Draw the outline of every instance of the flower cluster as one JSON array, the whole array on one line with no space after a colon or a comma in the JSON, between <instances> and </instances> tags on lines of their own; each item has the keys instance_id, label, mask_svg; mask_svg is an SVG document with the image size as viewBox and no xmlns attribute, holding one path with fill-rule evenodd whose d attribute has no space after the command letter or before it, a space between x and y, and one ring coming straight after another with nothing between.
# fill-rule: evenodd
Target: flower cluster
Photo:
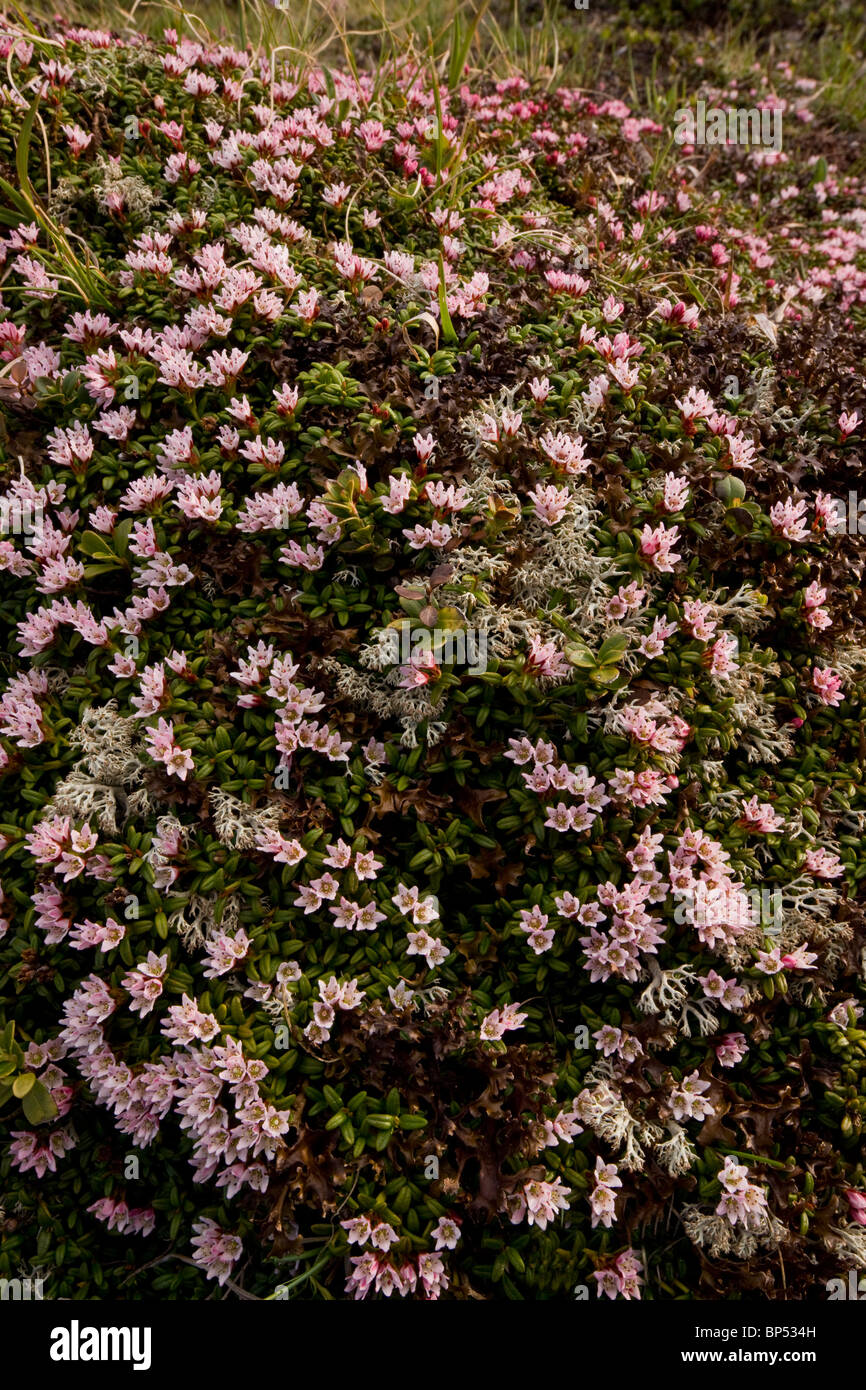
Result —
<instances>
[{"instance_id":1,"label":"flower cluster","mask_svg":"<svg viewBox=\"0 0 866 1390\"><path fill-rule=\"evenodd\" d=\"M326 1298L557 1297L591 1276L607 1298L662 1297L713 1260L717 1288L739 1295L737 1259L771 1290L787 1270L818 1271L865 1220L856 1149L863 1122L863 686L866 668L858 527L836 524L862 444L866 181L836 153L820 159L805 136L814 88L789 66L748 75L749 90L794 117L783 153L741 148L712 166L619 96L512 77L446 81L408 52L380 70L337 71L167 28L160 40L122 38L57 21L36 34L1 25L0 143L25 161L37 103L52 159L28 162L40 216L8 208L0 241L0 571L6 632L0 694L0 974L26 1077L7 1098L0 1163L15 1215L0 1254L0 1275L53 1249L58 1298L104 1289L122 1267L127 1296L208 1297L209 1281L265 1299L278 1287Z\"/></svg>"}]
</instances>

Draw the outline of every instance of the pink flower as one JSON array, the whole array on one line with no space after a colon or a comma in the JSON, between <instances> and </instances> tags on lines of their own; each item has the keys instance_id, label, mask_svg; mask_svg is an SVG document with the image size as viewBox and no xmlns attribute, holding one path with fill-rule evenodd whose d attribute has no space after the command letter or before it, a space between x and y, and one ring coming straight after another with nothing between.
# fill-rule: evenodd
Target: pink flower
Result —
<instances>
[{"instance_id":1,"label":"pink flower","mask_svg":"<svg viewBox=\"0 0 866 1390\"><path fill-rule=\"evenodd\" d=\"M347 1238L350 1245L354 1243L364 1246L370 1237L371 1231L370 1222L366 1216L358 1216L339 1223L347 1232Z\"/></svg>"},{"instance_id":2,"label":"pink flower","mask_svg":"<svg viewBox=\"0 0 866 1390\"><path fill-rule=\"evenodd\" d=\"M62 129L68 140L73 157L77 159L79 155L85 151L92 142L93 136L77 124L70 125L64 124Z\"/></svg>"},{"instance_id":3,"label":"pink flower","mask_svg":"<svg viewBox=\"0 0 866 1390\"><path fill-rule=\"evenodd\" d=\"M319 301L320 297L318 291L314 286L307 291L303 291L298 294L295 310L305 322L312 323L318 316L320 312Z\"/></svg>"},{"instance_id":4,"label":"pink flower","mask_svg":"<svg viewBox=\"0 0 866 1390\"><path fill-rule=\"evenodd\" d=\"M681 555L672 549L679 539L679 531L677 525L667 529L661 522L655 529L645 523L640 534L640 552L647 560L653 569L662 573L672 572L675 563L681 559Z\"/></svg>"},{"instance_id":5,"label":"pink flower","mask_svg":"<svg viewBox=\"0 0 866 1390\"><path fill-rule=\"evenodd\" d=\"M844 867L838 856L822 847L806 852L804 866L806 871L822 879L830 879L841 876L844 872Z\"/></svg>"},{"instance_id":6,"label":"pink flower","mask_svg":"<svg viewBox=\"0 0 866 1390\"><path fill-rule=\"evenodd\" d=\"M733 1227L739 1222L747 1229L759 1228L765 1218L766 1200L764 1192L758 1187L748 1182L748 1170L745 1165L737 1164L731 1155L726 1155L722 1169L718 1172L718 1179L723 1190L721 1200L716 1209L716 1214L725 1217Z\"/></svg>"},{"instance_id":7,"label":"pink flower","mask_svg":"<svg viewBox=\"0 0 866 1390\"><path fill-rule=\"evenodd\" d=\"M353 1268L345 1287L346 1293L353 1293L356 1300L363 1299L374 1283L379 1269L379 1262L376 1256L371 1252L367 1252L363 1255L350 1257L350 1262Z\"/></svg>"},{"instance_id":8,"label":"pink flower","mask_svg":"<svg viewBox=\"0 0 866 1390\"><path fill-rule=\"evenodd\" d=\"M856 410L851 413L843 412L838 417L838 425L840 432L841 442L845 442L851 434L857 430L862 422L858 411Z\"/></svg>"},{"instance_id":9,"label":"pink flower","mask_svg":"<svg viewBox=\"0 0 866 1390\"><path fill-rule=\"evenodd\" d=\"M547 270L544 275L549 286L554 292L568 295L575 298L580 298L590 289L590 282L576 274L570 274L560 270Z\"/></svg>"},{"instance_id":10,"label":"pink flower","mask_svg":"<svg viewBox=\"0 0 866 1390\"><path fill-rule=\"evenodd\" d=\"M812 688L824 705L838 707L842 702L841 690L842 686L842 681L840 676L830 668L820 668L816 666L812 672Z\"/></svg>"},{"instance_id":11,"label":"pink flower","mask_svg":"<svg viewBox=\"0 0 866 1390\"><path fill-rule=\"evenodd\" d=\"M775 833L784 828L785 822L784 817L778 815L769 803L758 803L757 795L742 802L742 814L739 823L752 830L762 833Z\"/></svg>"},{"instance_id":12,"label":"pink flower","mask_svg":"<svg viewBox=\"0 0 866 1390\"><path fill-rule=\"evenodd\" d=\"M530 500L534 503L534 514L545 526L551 527L558 523L566 513L570 500L570 493L568 488L558 488L552 485L543 485L539 483L529 495Z\"/></svg>"},{"instance_id":13,"label":"pink flower","mask_svg":"<svg viewBox=\"0 0 866 1390\"><path fill-rule=\"evenodd\" d=\"M284 383L280 387L272 389L277 403L277 409L280 414L293 414L297 406L299 398L299 389Z\"/></svg>"},{"instance_id":14,"label":"pink flower","mask_svg":"<svg viewBox=\"0 0 866 1390\"><path fill-rule=\"evenodd\" d=\"M185 781L188 772L194 770L192 754L174 743L174 732L172 723L160 718L156 727L145 729L145 739L148 744L148 751L155 759L163 762L169 774L174 775Z\"/></svg>"},{"instance_id":15,"label":"pink flower","mask_svg":"<svg viewBox=\"0 0 866 1390\"><path fill-rule=\"evenodd\" d=\"M773 529L787 539L798 542L807 539L809 535L809 529L804 520L807 504L804 498L795 504L789 499L773 505L770 510L770 518Z\"/></svg>"},{"instance_id":16,"label":"pink flower","mask_svg":"<svg viewBox=\"0 0 866 1390\"><path fill-rule=\"evenodd\" d=\"M678 477L673 474L667 474L664 481L664 494L663 505L666 512L673 513L682 511L688 499L689 494L688 479L684 477Z\"/></svg>"},{"instance_id":17,"label":"pink flower","mask_svg":"<svg viewBox=\"0 0 866 1390\"><path fill-rule=\"evenodd\" d=\"M714 1106L701 1094L710 1088L710 1082L700 1078L698 1072L695 1070L683 1079L679 1086L673 1089L670 1095L670 1102L673 1115L676 1120L689 1119L701 1120L715 1114Z\"/></svg>"},{"instance_id":18,"label":"pink flower","mask_svg":"<svg viewBox=\"0 0 866 1390\"><path fill-rule=\"evenodd\" d=\"M597 1281L597 1297L604 1295L612 1299L621 1296L627 1300L640 1298L640 1289L642 1266L640 1260L631 1248L620 1254L615 1261L613 1267L594 1271L593 1276Z\"/></svg>"},{"instance_id":19,"label":"pink flower","mask_svg":"<svg viewBox=\"0 0 866 1390\"><path fill-rule=\"evenodd\" d=\"M675 399L675 404L679 408L686 432L690 434L695 434L694 421L703 418L707 418L714 410L714 404L711 397L702 389L691 387L682 400Z\"/></svg>"},{"instance_id":20,"label":"pink flower","mask_svg":"<svg viewBox=\"0 0 866 1390\"><path fill-rule=\"evenodd\" d=\"M584 459L584 443L580 435L574 436L561 432L555 434L550 430L541 436L539 443L546 456L553 464L571 474L585 473L590 463Z\"/></svg>"},{"instance_id":21,"label":"pink flower","mask_svg":"<svg viewBox=\"0 0 866 1390\"><path fill-rule=\"evenodd\" d=\"M567 659L553 641L544 642L541 637L534 635L529 639L527 661L527 671L543 679L552 680L562 680L570 674L571 667Z\"/></svg>"},{"instance_id":22,"label":"pink flower","mask_svg":"<svg viewBox=\"0 0 866 1390\"><path fill-rule=\"evenodd\" d=\"M432 455L436 447L436 443L432 434L428 432L425 436L418 432L413 438L413 443L416 454L420 462L424 463L428 461Z\"/></svg>"},{"instance_id":23,"label":"pink flower","mask_svg":"<svg viewBox=\"0 0 866 1390\"><path fill-rule=\"evenodd\" d=\"M721 1037L714 1047L715 1052L720 1064L725 1067L732 1067L742 1060L748 1050L748 1046L744 1035L739 1033L730 1033Z\"/></svg>"},{"instance_id":24,"label":"pink flower","mask_svg":"<svg viewBox=\"0 0 866 1390\"><path fill-rule=\"evenodd\" d=\"M554 930L547 928L548 916L542 913L538 906L534 906L531 910L520 910L521 928L527 935L528 943L537 956L551 949L554 939Z\"/></svg>"},{"instance_id":25,"label":"pink flower","mask_svg":"<svg viewBox=\"0 0 866 1390\"><path fill-rule=\"evenodd\" d=\"M605 1164L600 1156L597 1155L594 1176L595 1186L589 1197L592 1214L591 1224L594 1229L599 1224L606 1228L610 1228L615 1217L615 1209L616 1195L614 1189L622 1186L615 1164Z\"/></svg>"},{"instance_id":26,"label":"pink flower","mask_svg":"<svg viewBox=\"0 0 866 1390\"><path fill-rule=\"evenodd\" d=\"M392 1226L386 1222L379 1222L371 1229L370 1242L376 1248L386 1253L393 1244L397 1243L399 1238Z\"/></svg>"},{"instance_id":27,"label":"pink flower","mask_svg":"<svg viewBox=\"0 0 866 1390\"><path fill-rule=\"evenodd\" d=\"M435 1247L437 1251L444 1249L454 1250L462 1237L457 1222L446 1216L442 1216L430 1233L435 1242Z\"/></svg>"},{"instance_id":28,"label":"pink flower","mask_svg":"<svg viewBox=\"0 0 866 1390\"><path fill-rule=\"evenodd\" d=\"M360 123L357 128L357 132L364 144L365 148L368 152L377 152L392 135L379 120L367 120Z\"/></svg>"},{"instance_id":29,"label":"pink flower","mask_svg":"<svg viewBox=\"0 0 866 1390\"><path fill-rule=\"evenodd\" d=\"M220 1286L225 1284L229 1277L233 1266L242 1255L243 1247L240 1238L225 1231L209 1218L201 1218L192 1227L195 1234L192 1244L194 1261L205 1273L208 1278L215 1278Z\"/></svg>"},{"instance_id":30,"label":"pink flower","mask_svg":"<svg viewBox=\"0 0 866 1390\"><path fill-rule=\"evenodd\" d=\"M862 1226L866 1226L866 1193L852 1189L847 1189L845 1192L849 1205L849 1212L851 1220L857 1224Z\"/></svg>"},{"instance_id":31,"label":"pink flower","mask_svg":"<svg viewBox=\"0 0 866 1390\"><path fill-rule=\"evenodd\" d=\"M787 969L797 969L806 970L815 968L814 963L818 958L817 954L808 951L805 946L801 945L791 952L781 956L781 963Z\"/></svg>"},{"instance_id":32,"label":"pink flower","mask_svg":"<svg viewBox=\"0 0 866 1390\"><path fill-rule=\"evenodd\" d=\"M418 1273L427 1297L431 1299L438 1299L441 1292L447 1290L449 1282L442 1259L437 1253L421 1253L418 1257Z\"/></svg>"},{"instance_id":33,"label":"pink flower","mask_svg":"<svg viewBox=\"0 0 866 1390\"><path fill-rule=\"evenodd\" d=\"M337 210L341 208L352 191L350 186L341 182L326 186L323 190L322 195L323 201Z\"/></svg>"},{"instance_id":34,"label":"pink flower","mask_svg":"<svg viewBox=\"0 0 866 1390\"><path fill-rule=\"evenodd\" d=\"M480 1028L480 1036L483 1041L499 1041L506 1031L520 1028L527 1018L527 1014L518 1012L519 1006L515 1004L510 1004L501 1010L495 1009L483 1019Z\"/></svg>"},{"instance_id":35,"label":"pink flower","mask_svg":"<svg viewBox=\"0 0 866 1390\"><path fill-rule=\"evenodd\" d=\"M556 1218L559 1212L568 1210L571 1190L564 1186L561 1179L557 1177L553 1182L534 1180L527 1182L523 1189L523 1200L525 1204L528 1224L537 1226L544 1231L548 1224Z\"/></svg>"},{"instance_id":36,"label":"pink flower","mask_svg":"<svg viewBox=\"0 0 866 1390\"><path fill-rule=\"evenodd\" d=\"M653 312L668 323L680 325L687 328L695 327L699 318L699 308L695 305L687 306L684 302L680 301L673 303L667 299L657 303Z\"/></svg>"},{"instance_id":37,"label":"pink flower","mask_svg":"<svg viewBox=\"0 0 866 1390\"><path fill-rule=\"evenodd\" d=\"M754 460L756 456L756 447L754 443L737 434L730 434L726 441L732 467L753 471Z\"/></svg>"}]
</instances>

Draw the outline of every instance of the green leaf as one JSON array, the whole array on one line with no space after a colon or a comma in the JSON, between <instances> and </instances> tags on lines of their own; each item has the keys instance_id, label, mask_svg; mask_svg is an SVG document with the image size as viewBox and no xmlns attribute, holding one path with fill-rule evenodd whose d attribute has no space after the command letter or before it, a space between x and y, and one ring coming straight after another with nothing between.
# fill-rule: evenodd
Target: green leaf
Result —
<instances>
[{"instance_id":1,"label":"green leaf","mask_svg":"<svg viewBox=\"0 0 866 1390\"><path fill-rule=\"evenodd\" d=\"M80 550L86 555L109 567L122 567L127 563L119 557L109 543L106 537L96 532L85 530L78 543Z\"/></svg>"},{"instance_id":2,"label":"green leaf","mask_svg":"<svg viewBox=\"0 0 866 1390\"><path fill-rule=\"evenodd\" d=\"M438 614L436 622L436 626L447 631L454 631L462 629L464 625L464 620L459 610L451 606L444 606L438 610Z\"/></svg>"},{"instance_id":3,"label":"green leaf","mask_svg":"<svg viewBox=\"0 0 866 1390\"><path fill-rule=\"evenodd\" d=\"M25 1115L29 1123L34 1124L46 1123L56 1118L58 1113L57 1107L48 1090L43 1083L37 1080L23 1100L22 1104Z\"/></svg>"},{"instance_id":4,"label":"green leaf","mask_svg":"<svg viewBox=\"0 0 866 1390\"><path fill-rule=\"evenodd\" d=\"M125 519L115 526L111 534L112 539L115 551L119 554L125 554L128 548L130 533L136 519L133 516Z\"/></svg>"},{"instance_id":5,"label":"green leaf","mask_svg":"<svg viewBox=\"0 0 866 1390\"><path fill-rule=\"evenodd\" d=\"M628 647L628 637L624 634L618 634L605 639L598 653L597 663L600 667L612 664L620 660Z\"/></svg>"},{"instance_id":6,"label":"green leaf","mask_svg":"<svg viewBox=\"0 0 866 1390\"><path fill-rule=\"evenodd\" d=\"M117 568L116 560L114 564L106 563L93 564L85 567L84 574L84 579L90 579L112 571Z\"/></svg>"},{"instance_id":7,"label":"green leaf","mask_svg":"<svg viewBox=\"0 0 866 1390\"><path fill-rule=\"evenodd\" d=\"M564 653L568 661L575 666L589 669L596 665L596 658L587 644L580 637L564 645Z\"/></svg>"},{"instance_id":8,"label":"green leaf","mask_svg":"<svg viewBox=\"0 0 866 1390\"><path fill-rule=\"evenodd\" d=\"M29 148L32 135L32 130L40 99L36 97L31 104L23 121L16 146L16 168L20 187L25 198L33 199L33 191L29 176Z\"/></svg>"},{"instance_id":9,"label":"green leaf","mask_svg":"<svg viewBox=\"0 0 866 1390\"><path fill-rule=\"evenodd\" d=\"M729 508L725 513L724 520L729 529L742 536L748 535L753 530L753 520L746 510L742 506Z\"/></svg>"},{"instance_id":10,"label":"green leaf","mask_svg":"<svg viewBox=\"0 0 866 1390\"><path fill-rule=\"evenodd\" d=\"M36 1084L36 1077L34 1073L30 1072L24 1072L16 1077L12 1085L13 1095L18 1099L24 1099Z\"/></svg>"},{"instance_id":11,"label":"green leaf","mask_svg":"<svg viewBox=\"0 0 866 1390\"><path fill-rule=\"evenodd\" d=\"M21 214L31 216L33 211L32 207L5 179L0 179L0 188L5 200L11 204ZM10 223L15 214L8 217ZM3 221L8 220L5 216Z\"/></svg>"}]
</instances>

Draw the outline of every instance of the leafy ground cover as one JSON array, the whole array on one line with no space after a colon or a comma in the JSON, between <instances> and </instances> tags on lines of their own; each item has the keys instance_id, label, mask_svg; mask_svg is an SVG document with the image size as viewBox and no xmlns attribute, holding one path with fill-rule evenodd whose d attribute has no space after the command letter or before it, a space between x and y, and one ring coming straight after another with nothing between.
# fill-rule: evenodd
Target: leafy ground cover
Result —
<instances>
[{"instance_id":1,"label":"leafy ground cover","mask_svg":"<svg viewBox=\"0 0 866 1390\"><path fill-rule=\"evenodd\" d=\"M573 1298L576 1285L613 1298L823 1297L826 1280L866 1264L863 983L864 673L861 512L866 192L850 115L834 126L822 83L789 60L709 72L694 49L671 86L649 97L470 67L470 23L439 61L415 48L381 52L376 66L325 66L202 36L193 24L153 36L8 18L1 41L0 168L2 183L2 856L3 1276L42 1273L53 1298L256 1297ZM783 147L677 145L674 112L695 102L781 113Z\"/></svg>"}]
</instances>

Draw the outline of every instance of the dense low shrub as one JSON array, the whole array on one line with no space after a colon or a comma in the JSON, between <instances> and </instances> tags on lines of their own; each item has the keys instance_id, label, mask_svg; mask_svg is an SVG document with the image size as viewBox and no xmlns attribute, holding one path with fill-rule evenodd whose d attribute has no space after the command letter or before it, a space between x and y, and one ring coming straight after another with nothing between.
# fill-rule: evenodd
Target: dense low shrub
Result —
<instances>
[{"instance_id":1,"label":"dense low shrub","mask_svg":"<svg viewBox=\"0 0 866 1390\"><path fill-rule=\"evenodd\" d=\"M787 67L743 83L743 101L782 104L784 150L672 146L672 131L620 102L513 81L455 82L414 56L360 74L300 68L167 33L160 44L68 28L4 38L0 148L6 200L2 340L3 618L2 770L4 1235L0 1274L42 1273L52 1297L197 1298L242 1287L249 1295L571 1298L576 1284L626 1298L822 1296L825 1280L866 1260L866 1188L858 1153L866 1093L862 1014L864 769L862 548L857 519L866 287L863 180L822 152L810 84Z\"/></svg>"},{"instance_id":2,"label":"dense low shrub","mask_svg":"<svg viewBox=\"0 0 866 1390\"><path fill-rule=\"evenodd\" d=\"M785 28L812 35L836 29L850 17L856 17L857 12L849 0L838 3L810 0L636 0L603 0L598 6L588 3L585 7L574 0L557 0L563 12L585 8L595 13L610 14L625 22L650 25L662 32L669 30L687 31L695 25L706 25L717 31L727 26L742 28L744 32L769 41Z\"/></svg>"}]
</instances>

